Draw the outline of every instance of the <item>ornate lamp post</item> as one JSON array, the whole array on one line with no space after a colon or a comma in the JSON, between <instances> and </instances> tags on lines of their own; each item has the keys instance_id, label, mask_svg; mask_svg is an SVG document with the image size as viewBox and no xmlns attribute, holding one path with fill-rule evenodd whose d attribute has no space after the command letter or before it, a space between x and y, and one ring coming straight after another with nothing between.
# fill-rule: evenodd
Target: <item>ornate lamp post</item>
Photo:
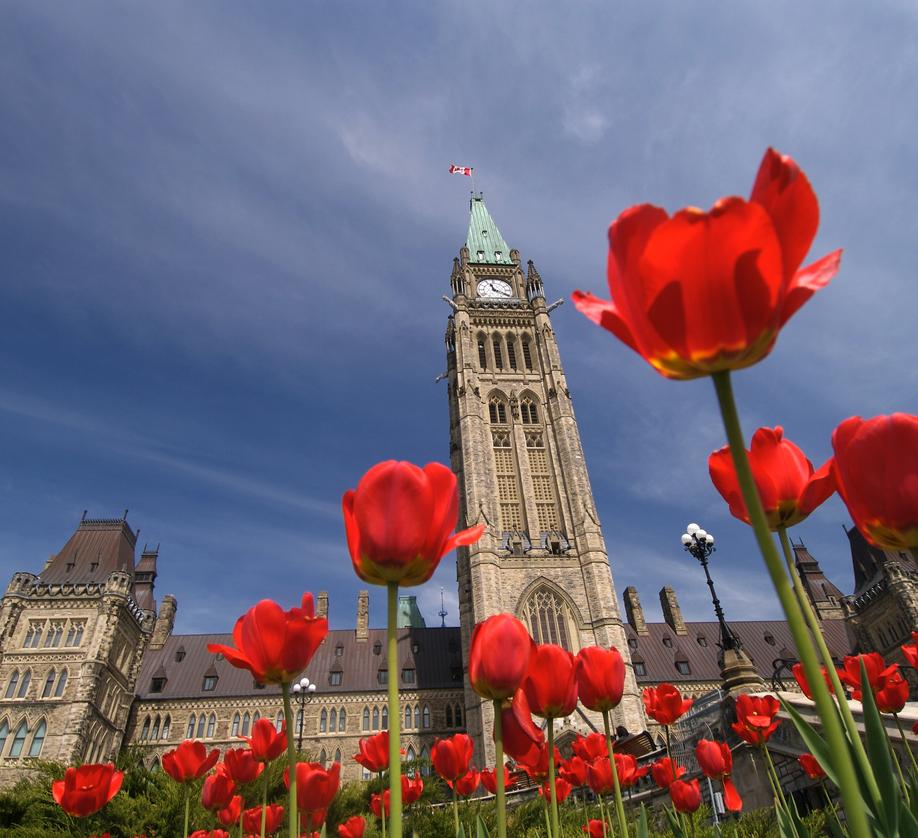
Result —
<instances>
[{"instance_id":1,"label":"ornate lamp post","mask_svg":"<svg viewBox=\"0 0 918 838\"><path fill-rule=\"evenodd\" d=\"M721 646L724 651L730 649L739 651L742 647L739 639L726 622L722 607L716 593L713 582L708 569L708 559L715 550L714 543L714 536L694 523L687 525L686 531L681 537L681 541L685 550L699 562L704 570L708 586L711 592L714 609L720 626Z\"/></svg>"},{"instance_id":2,"label":"ornate lamp post","mask_svg":"<svg viewBox=\"0 0 918 838\"><path fill-rule=\"evenodd\" d=\"M299 705L297 728L297 749L302 750L303 729L305 722L305 707L313 697L317 688L316 684L312 683L305 676L292 685L293 700Z\"/></svg>"}]
</instances>

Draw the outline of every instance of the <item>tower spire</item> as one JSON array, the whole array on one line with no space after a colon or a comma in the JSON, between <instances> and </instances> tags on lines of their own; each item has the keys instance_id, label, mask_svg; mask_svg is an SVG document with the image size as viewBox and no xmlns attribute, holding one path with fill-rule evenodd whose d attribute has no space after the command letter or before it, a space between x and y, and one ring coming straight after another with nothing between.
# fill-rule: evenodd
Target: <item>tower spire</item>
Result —
<instances>
[{"instance_id":1,"label":"tower spire","mask_svg":"<svg viewBox=\"0 0 918 838\"><path fill-rule=\"evenodd\" d=\"M510 257L510 249L485 205L482 192L477 194L473 192L470 202L470 218L466 246L469 252L469 262L477 264L509 265L513 262Z\"/></svg>"}]
</instances>

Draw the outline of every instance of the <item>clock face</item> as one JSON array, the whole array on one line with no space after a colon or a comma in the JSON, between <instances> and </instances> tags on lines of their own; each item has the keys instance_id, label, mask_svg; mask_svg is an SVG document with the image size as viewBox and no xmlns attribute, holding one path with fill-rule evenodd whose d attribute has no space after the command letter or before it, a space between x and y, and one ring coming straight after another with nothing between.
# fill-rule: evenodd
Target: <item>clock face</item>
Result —
<instances>
[{"instance_id":1,"label":"clock face","mask_svg":"<svg viewBox=\"0 0 918 838\"><path fill-rule=\"evenodd\" d=\"M509 299L512 295L512 288L510 284L503 280L492 278L481 280L477 286L477 293L479 297L486 298Z\"/></svg>"}]
</instances>

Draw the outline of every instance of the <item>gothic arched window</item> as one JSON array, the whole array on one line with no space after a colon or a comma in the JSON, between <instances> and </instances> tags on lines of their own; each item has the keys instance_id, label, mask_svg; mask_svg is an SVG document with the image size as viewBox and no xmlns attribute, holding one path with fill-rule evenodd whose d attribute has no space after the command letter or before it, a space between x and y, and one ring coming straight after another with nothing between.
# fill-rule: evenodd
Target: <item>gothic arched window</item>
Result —
<instances>
[{"instance_id":1,"label":"gothic arched window","mask_svg":"<svg viewBox=\"0 0 918 838\"><path fill-rule=\"evenodd\" d=\"M538 414L535 402L532 399L526 398L521 401L520 406L521 417L524 424L538 424Z\"/></svg>"},{"instance_id":2,"label":"gothic arched window","mask_svg":"<svg viewBox=\"0 0 918 838\"><path fill-rule=\"evenodd\" d=\"M167 715L163 723L161 733L161 740L167 740L170 734L171 720L171 716Z\"/></svg>"},{"instance_id":3,"label":"gothic arched window","mask_svg":"<svg viewBox=\"0 0 918 838\"><path fill-rule=\"evenodd\" d=\"M17 695L18 698L23 698L27 695L31 679L31 669L25 671Z\"/></svg>"},{"instance_id":4,"label":"gothic arched window","mask_svg":"<svg viewBox=\"0 0 918 838\"><path fill-rule=\"evenodd\" d=\"M420 706L415 704L414 711L414 729L420 729L421 725L420 720Z\"/></svg>"},{"instance_id":5,"label":"gothic arched window","mask_svg":"<svg viewBox=\"0 0 918 838\"><path fill-rule=\"evenodd\" d=\"M45 720L41 720L36 728L32 738L28 753L28 757L39 757L41 753L46 733L47 727Z\"/></svg>"},{"instance_id":6,"label":"gothic arched window","mask_svg":"<svg viewBox=\"0 0 918 838\"><path fill-rule=\"evenodd\" d=\"M379 730L379 708L374 706L373 713L373 725L372 730Z\"/></svg>"},{"instance_id":7,"label":"gothic arched window","mask_svg":"<svg viewBox=\"0 0 918 838\"><path fill-rule=\"evenodd\" d=\"M501 399L494 397L489 400L489 417L491 424L506 424L507 418L506 405Z\"/></svg>"},{"instance_id":8,"label":"gothic arched window","mask_svg":"<svg viewBox=\"0 0 918 838\"><path fill-rule=\"evenodd\" d=\"M425 704L423 708L423 728L428 730L431 726L431 715L429 706Z\"/></svg>"},{"instance_id":9,"label":"gothic arched window","mask_svg":"<svg viewBox=\"0 0 918 838\"><path fill-rule=\"evenodd\" d=\"M156 716L150 735L150 739L154 740L158 739L160 730L161 720L159 716Z\"/></svg>"},{"instance_id":10,"label":"gothic arched window","mask_svg":"<svg viewBox=\"0 0 918 838\"><path fill-rule=\"evenodd\" d=\"M532 637L538 643L550 643L559 645L571 652L578 652L576 629L568 606L559 594L547 585L539 585L529 596L521 609L520 617L527 626Z\"/></svg>"},{"instance_id":11,"label":"gothic arched window","mask_svg":"<svg viewBox=\"0 0 918 838\"><path fill-rule=\"evenodd\" d=\"M334 707L330 712L329 719L329 731L334 732L337 728L337 711Z\"/></svg>"},{"instance_id":12,"label":"gothic arched window","mask_svg":"<svg viewBox=\"0 0 918 838\"><path fill-rule=\"evenodd\" d=\"M10 732L9 722L5 718L0 725L0 756L2 756L4 748Z\"/></svg>"},{"instance_id":13,"label":"gothic arched window","mask_svg":"<svg viewBox=\"0 0 918 838\"><path fill-rule=\"evenodd\" d=\"M201 713L198 720L196 733L196 737L200 739L204 737L206 721L205 713Z\"/></svg>"},{"instance_id":14,"label":"gothic arched window","mask_svg":"<svg viewBox=\"0 0 918 838\"><path fill-rule=\"evenodd\" d=\"M196 718L195 714L191 714L188 724L186 734L186 739L190 739L194 737ZM234 719L234 736L238 731L238 713Z\"/></svg>"},{"instance_id":15,"label":"gothic arched window","mask_svg":"<svg viewBox=\"0 0 918 838\"><path fill-rule=\"evenodd\" d=\"M63 669L60 673L54 693L54 697L61 697L63 694L66 686L68 674L67 669Z\"/></svg>"},{"instance_id":16,"label":"gothic arched window","mask_svg":"<svg viewBox=\"0 0 918 838\"><path fill-rule=\"evenodd\" d=\"M240 722L240 716L237 711L237 713L235 713L232 721L231 732L231 736L234 737L238 736L239 732Z\"/></svg>"},{"instance_id":17,"label":"gothic arched window","mask_svg":"<svg viewBox=\"0 0 918 838\"><path fill-rule=\"evenodd\" d=\"M320 713L319 732L323 733L327 732L328 716L327 710L323 708Z\"/></svg>"},{"instance_id":18,"label":"gothic arched window","mask_svg":"<svg viewBox=\"0 0 918 838\"><path fill-rule=\"evenodd\" d=\"M276 732L280 732L282 728L284 721L284 714L282 710L277 713L275 720L275 728Z\"/></svg>"},{"instance_id":19,"label":"gothic arched window","mask_svg":"<svg viewBox=\"0 0 918 838\"><path fill-rule=\"evenodd\" d=\"M389 726L388 710L388 706L384 705L382 709L382 723L381 721L382 730L388 730Z\"/></svg>"},{"instance_id":20,"label":"gothic arched window","mask_svg":"<svg viewBox=\"0 0 918 838\"><path fill-rule=\"evenodd\" d=\"M415 762L416 758L416 753L413 746L409 745L406 754L406 762L411 763Z\"/></svg>"},{"instance_id":21,"label":"gothic arched window","mask_svg":"<svg viewBox=\"0 0 918 838\"><path fill-rule=\"evenodd\" d=\"M140 736L140 740L142 741L147 739L149 734L151 724L151 720L149 716L147 716L144 721L141 732Z\"/></svg>"},{"instance_id":22,"label":"gothic arched window","mask_svg":"<svg viewBox=\"0 0 918 838\"><path fill-rule=\"evenodd\" d=\"M28 733L28 725L24 719L17 728L9 753L9 758L16 758L20 757L27 733Z\"/></svg>"},{"instance_id":23,"label":"gothic arched window","mask_svg":"<svg viewBox=\"0 0 918 838\"><path fill-rule=\"evenodd\" d=\"M323 748L320 752L319 759L319 763L324 767L322 768L327 768L327 751Z\"/></svg>"},{"instance_id":24,"label":"gothic arched window","mask_svg":"<svg viewBox=\"0 0 918 838\"><path fill-rule=\"evenodd\" d=\"M346 709L342 707L339 713L338 724L338 732L346 732Z\"/></svg>"},{"instance_id":25,"label":"gothic arched window","mask_svg":"<svg viewBox=\"0 0 918 838\"><path fill-rule=\"evenodd\" d=\"M502 370L504 365L503 360L500 335L494 334L492 338L493 349L495 362L495 366L497 370Z\"/></svg>"},{"instance_id":26,"label":"gothic arched window","mask_svg":"<svg viewBox=\"0 0 918 838\"><path fill-rule=\"evenodd\" d=\"M4 697L8 699L14 697L20 676L18 669L11 673L7 688Z\"/></svg>"},{"instance_id":27,"label":"gothic arched window","mask_svg":"<svg viewBox=\"0 0 918 838\"><path fill-rule=\"evenodd\" d=\"M411 708L410 705L405 707L404 726L406 730L411 728L412 716Z\"/></svg>"},{"instance_id":28,"label":"gothic arched window","mask_svg":"<svg viewBox=\"0 0 918 838\"><path fill-rule=\"evenodd\" d=\"M530 341L528 336L524 335L521 339L522 350L524 362L526 369L530 371L534 370L533 358L530 346Z\"/></svg>"},{"instance_id":29,"label":"gothic arched window","mask_svg":"<svg viewBox=\"0 0 918 838\"><path fill-rule=\"evenodd\" d=\"M456 727L462 727L462 711L461 706L457 704L455 708L454 721Z\"/></svg>"},{"instance_id":30,"label":"gothic arched window","mask_svg":"<svg viewBox=\"0 0 918 838\"><path fill-rule=\"evenodd\" d=\"M453 717L452 706L448 704L446 707L446 728L453 728Z\"/></svg>"},{"instance_id":31,"label":"gothic arched window","mask_svg":"<svg viewBox=\"0 0 918 838\"><path fill-rule=\"evenodd\" d=\"M370 731L370 713L369 708L365 707L363 711L362 724L362 731Z\"/></svg>"},{"instance_id":32,"label":"gothic arched window","mask_svg":"<svg viewBox=\"0 0 918 838\"><path fill-rule=\"evenodd\" d=\"M482 334L477 335L477 346L479 365L482 370L486 370L488 367L487 363L486 342L485 336Z\"/></svg>"},{"instance_id":33,"label":"gothic arched window","mask_svg":"<svg viewBox=\"0 0 918 838\"><path fill-rule=\"evenodd\" d=\"M334 757L334 762L340 764L341 760L341 753L340 749L336 749Z\"/></svg>"},{"instance_id":34,"label":"gothic arched window","mask_svg":"<svg viewBox=\"0 0 918 838\"><path fill-rule=\"evenodd\" d=\"M245 712L243 716L242 723L241 734L244 736L248 736L250 728L250 716L248 712Z\"/></svg>"},{"instance_id":35,"label":"gothic arched window","mask_svg":"<svg viewBox=\"0 0 918 838\"><path fill-rule=\"evenodd\" d=\"M508 367L514 370L518 369L517 364L517 360L515 344L515 338L511 335L508 334L506 343L507 349L507 353Z\"/></svg>"},{"instance_id":36,"label":"gothic arched window","mask_svg":"<svg viewBox=\"0 0 918 838\"><path fill-rule=\"evenodd\" d=\"M52 668L48 674L43 688L41 697L46 698L51 695L56 674L56 671Z\"/></svg>"}]
</instances>

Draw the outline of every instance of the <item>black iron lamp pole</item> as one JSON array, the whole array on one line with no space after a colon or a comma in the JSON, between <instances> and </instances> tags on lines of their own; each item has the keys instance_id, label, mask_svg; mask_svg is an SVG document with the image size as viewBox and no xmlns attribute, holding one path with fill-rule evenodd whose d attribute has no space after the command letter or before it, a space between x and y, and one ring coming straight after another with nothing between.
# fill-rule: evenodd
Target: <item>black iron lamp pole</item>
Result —
<instances>
[{"instance_id":1,"label":"black iron lamp pole","mask_svg":"<svg viewBox=\"0 0 918 838\"><path fill-rule=\"evenodd\" d=\"M297 728L297 748L300 752L302 748L303 729L305 725L305 707L315 694L316 686L308 678L304 677L292 685L293 700L299 705Z\"/></svg>"},{"instance_id":2,"label":"black iron lamp pole","mask_svg":"<svg viewBox=\"0 0 918 838\"><path fill-rule=\"evenodd\" d=\"M708 562L710 556L715 550L713 536L694 523L687 525L686 531L681 537L681 541L685 550L699 562L703 568L711 595L715 613L720 627L721 645L724 650L730 649L737 650L742 648L740 640L727 623L709 571Z\"/></svg>"}]
</instances>

